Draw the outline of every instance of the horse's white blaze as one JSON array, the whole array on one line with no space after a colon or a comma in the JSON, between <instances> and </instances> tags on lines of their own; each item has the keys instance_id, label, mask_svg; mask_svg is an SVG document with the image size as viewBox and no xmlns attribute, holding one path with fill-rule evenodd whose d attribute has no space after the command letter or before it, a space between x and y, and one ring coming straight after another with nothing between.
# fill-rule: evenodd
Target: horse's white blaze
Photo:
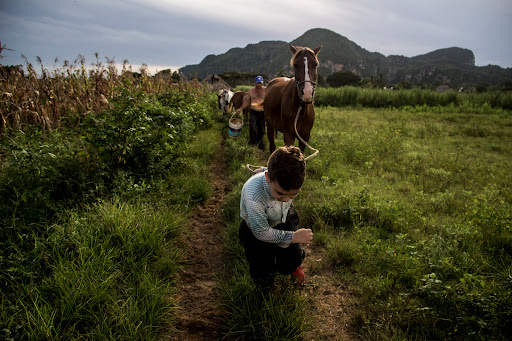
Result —
<instances>
[{"instance_id":1,"label":"horse's white blaze","mask_svg":"<svg viewBox=\"0 0 512 341\"><path fill-rule=\"evenodd\" d=\"M309 74L308 64L308 60L307 57L304 57L305 71L305 80L303 94L303 98L306 102L312 100L313 94L313 88Z\"/></svg>"}]
</instances>

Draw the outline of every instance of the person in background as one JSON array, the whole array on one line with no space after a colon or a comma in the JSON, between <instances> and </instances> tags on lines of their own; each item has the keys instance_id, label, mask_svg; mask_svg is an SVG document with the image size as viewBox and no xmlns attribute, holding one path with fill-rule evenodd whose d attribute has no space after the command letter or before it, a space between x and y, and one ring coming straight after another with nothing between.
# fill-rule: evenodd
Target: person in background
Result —
<instances>
[{"instance_id":1,"label":"person in background","mask_svg":"<svg viewBox=\"0 0 512 341\"><path fill-rule=\"evenodd\" d=\"M263 77L258 75L255 79L255 87L252 87L244 97L242 106L236 110L236 114L240 114L245 108L250 108L249 119L249 130L250 136L249 143L253 145L257 145L260 149L264 148L262 139L265 132L265 123L263 103L266 89L263 85Z\"/></svg>"}]
</instances>

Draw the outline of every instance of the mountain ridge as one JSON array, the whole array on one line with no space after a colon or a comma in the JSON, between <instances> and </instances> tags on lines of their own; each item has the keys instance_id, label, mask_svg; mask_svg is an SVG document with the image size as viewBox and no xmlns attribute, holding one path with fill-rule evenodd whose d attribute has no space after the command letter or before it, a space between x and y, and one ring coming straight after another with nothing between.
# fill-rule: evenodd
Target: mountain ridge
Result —
<instances>
[{"instance_id":1,"label":"mountain ridge","mask_svg":"<svg viewBox=\"0 0 512 341\"><path fill-rule=\"evenodd\" d=\"M476 66L474 53L468 49L457 47L441 48L418 56L408 57L397 55L386 56L381 53L368 51L346 37L325 28L315 28L307 31L302 35L290 42L268 40L253 44L248 44L245 48L235 47L222 54L206 56L199 64L185 66L180 69L181 73L187 77L195 77L202 79L211 74L220 74L228 72L254 72L264 74L271 78L283 75L290 76L294 74L290 64L291 55L287 44L313 48L323 45L318 57L320 62L318 72L324 78L337 71L350 71L363 78L382 77L390 84L398 84L402 82L431 84L438 83L460 86L467 86L485 83L492 85L496 85L512 81L512 68L502 68L496 65Z\"/></svg>"}]
</instances>

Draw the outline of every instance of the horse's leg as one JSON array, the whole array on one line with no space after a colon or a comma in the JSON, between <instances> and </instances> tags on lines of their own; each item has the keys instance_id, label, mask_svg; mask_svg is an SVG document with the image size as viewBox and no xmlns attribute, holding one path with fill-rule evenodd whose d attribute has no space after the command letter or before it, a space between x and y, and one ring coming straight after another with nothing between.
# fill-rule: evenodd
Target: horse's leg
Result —
<instances>
[{"instance_id":1,"label":"horse's leg","mask_svg":"<svg viewBox=\"0 0 512 341\"><path fill-rule=\"evenodd\" d=\"M274 152L276 147L274 139L274 129L267 121L267 135L269 143L269 151L270 153Z\"/></svg>"},{"instance_id":2,"label":"horse's leg","mask_svg":"<svg viewBox=\"0 0 512 341\"><path fill-rule=\"evenodd\" d=\"M301 135L301 137L305 142L309 142L310 134L311 133L304 133L304 135ZM304 153L306 146L299 138L299 147L302 153Z\"/></svg>"},{"instance_id":3,"label":"horse's leg","mask_svg":"<svg viewBox=\"0 0 512 341\"><path fill-rule=\"evenodd\" d=\"M283 133L284 137L284 142L286 146L293 146L295 142L295 136L287 132L285 132Z\"/></svg>"}]
</instances>

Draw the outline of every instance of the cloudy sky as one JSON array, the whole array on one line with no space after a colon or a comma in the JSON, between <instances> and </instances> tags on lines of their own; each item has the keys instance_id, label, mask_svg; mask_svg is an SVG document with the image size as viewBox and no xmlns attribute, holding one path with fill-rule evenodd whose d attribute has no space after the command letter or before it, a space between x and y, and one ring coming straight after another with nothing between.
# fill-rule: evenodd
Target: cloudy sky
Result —
<instances>
[{"instance_id":1,"label":"cloudy sky","mask_svg":"<svg viewBox=\"0 0 512 341\"><path fill-rule=\"evenodd\" d=\"M150 71L172 69L191 64L198 64L208 54L221 54L233 47L242 47L265 40L278 40L290 42L312 28L325 28L345 36L367 50L387 55L394 54L410 57L453 46L471 49L475 54L477 66L493 64L512 68L512 0L431 0L427 1L391 0L182 0L0 0L0 43L8 49L3 51L0 63L4 65L23 64L22 54L35 65L37 55L41 58L45 67L60 66L66 60L72 63L79 54L85 56L87 65L95 62L94 53L98 53L103 63L107 57L121 63L126 59L135 68L144 63L149 66Z\"/></svg>"}]
</instances>

